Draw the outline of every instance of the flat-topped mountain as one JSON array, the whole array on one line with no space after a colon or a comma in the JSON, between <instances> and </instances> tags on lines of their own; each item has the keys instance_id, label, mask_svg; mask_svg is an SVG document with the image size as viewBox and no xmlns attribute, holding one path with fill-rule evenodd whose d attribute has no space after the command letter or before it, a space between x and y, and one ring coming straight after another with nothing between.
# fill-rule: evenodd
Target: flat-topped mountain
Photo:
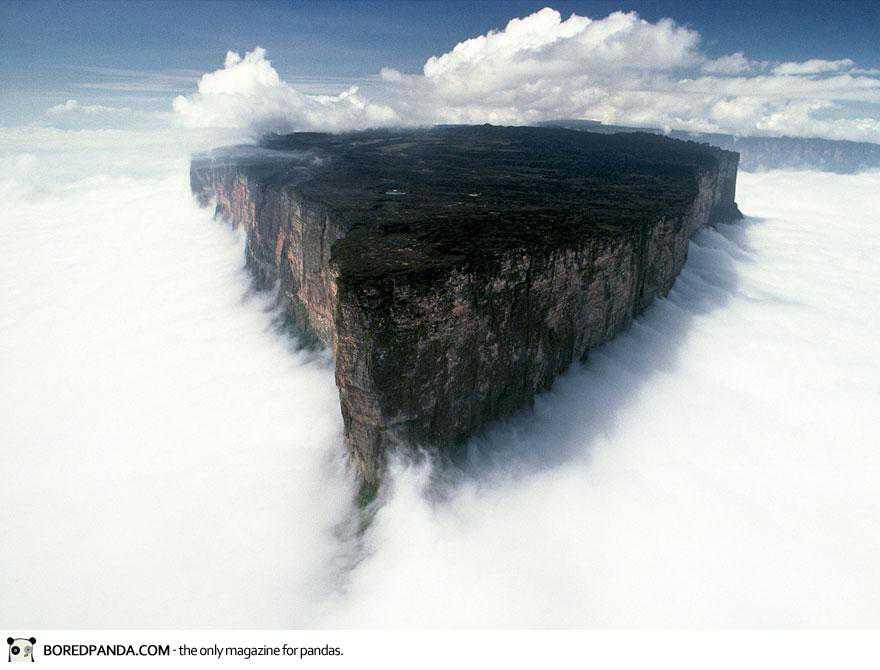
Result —
<instances>
[{"instance_id":1,"label":"flat-topped mountain","mask_svg":"<svg viewBox=\"0 0 880 670\"><path fill-rule=\"evenodd\" d=\"M525 406L574 361L621 330L658 295L666 294L686 259L688 238L700 225L739 217L734 200L738 154L645 133L597 134L558 128L450 126L425 129L391 129L342 134L299 133L266 137L259 147L233 147L193 158L191 184L203 205L215 200L217 212L247 231L247 261L263 283L279 283L284 306L298 327L334 350L347 445L366 482L376 482L390 447L445 447L461 442L490 421Z\"/></svg>"}]
</instances>

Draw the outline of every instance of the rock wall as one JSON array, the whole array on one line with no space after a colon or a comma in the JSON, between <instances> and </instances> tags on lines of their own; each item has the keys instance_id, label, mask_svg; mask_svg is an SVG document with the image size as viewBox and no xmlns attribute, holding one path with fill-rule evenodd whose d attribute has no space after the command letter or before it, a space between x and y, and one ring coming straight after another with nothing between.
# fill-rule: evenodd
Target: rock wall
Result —
<instances>
[{"instance_id":1,"label":"rock wall","mask_svg":"<svg viewBox=\"0 0 880 670\"><path fill-rule=\"evenodd\" d=\"M686 261L689 237L703 225L735 216L735 159L721 164L718 171L701 174L698 195L685 218L652 221L626 235L590 239L577 248L560 249L543 256L512 254L491 271L477 274L450 273L441 283L385 280L351 286L338 283L336 377L350 450L368 481L381 473L384 455L397 444L455 445L491 421L530 405L536 393L550 388L555 378L591 349L613 338L657 297L667 294Z\"/></svg>"},{"instance_id":2,"label":"rock wall","mask_svg":"<svg viewBox=\"0 0 880 670\"><path fill-rule=\"evenodd\" d=\"M260 285L267 287L278 283L281 298L285 309L295 324L303 333L328 347L333 345L335 284L330 266L330 255L333 242L345 236L347 231L336 224L321 206L308 203L293 190L282 186L269 187L231 163L209 162L192 163L190 177L191 187L203 207L215 201L215 214L230 222L234 228L243 227L246 237L246 261Z\"/></svg>"},{"instance_id":3,"label":"rock wall","mask_svg":"<svg viewBox=\"0 0 880 670\"><path fill-rule=\"evenodd\" d=\"M400 445L446 447L458 444L490 421L528 406L537 392L550 388L555 378L594 347L611 339L656 298L668 293L686 260L689 236L712 221L736 219L735 193L737 154L723 154L716 168L701 171L696 196L686 215L647 221L622 233L592 236L570 247L534 254L512 252L476 271L451 270L440 276L386 276L351 282L341 279L332 259L332 244L349 232L320 207L304 201L293 189L263 184L231 164L193 163L190 184L203 205L215 200L218 213L247 231L247 262L264 284L278 282L286 308L298 326L334 351L346 441L353 461L367 483L379 480L388 450Z\"/></svg>"}]
</instances>

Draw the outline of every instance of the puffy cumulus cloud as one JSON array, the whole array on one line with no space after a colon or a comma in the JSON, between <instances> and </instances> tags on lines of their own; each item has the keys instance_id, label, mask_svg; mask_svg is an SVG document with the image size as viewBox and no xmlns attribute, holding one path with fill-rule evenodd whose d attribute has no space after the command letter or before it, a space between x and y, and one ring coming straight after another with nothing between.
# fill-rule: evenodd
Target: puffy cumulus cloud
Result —
<instances>
[{"instance_id":1,"label":"puffy cumulus cloud","mask_svg":"<svg viewBox=\"0 0 880 670\"><path fill-rule=\"evenodd\" d=\"M398 120L393 110L387 106L369 102L360 95L357 87L353 86L335 96L314 96L301 93L282 80L267 58L265 50L259 47L242 57L238 53L228 52L222 69L204 75L199 79L197 92L190 97L178 96L173 100L173 109L181 123L189 127L249 128L258 134L272 130L319 129L337 130L390 124Z\"/></svg>"},{"instance_id":2,"label":"puffy cumulus cloud","mask_svg":"<svg viewBox=\"0 0 880 670\"><path fill-rule=\"evenodd\" d=\"M546 8L525 18L511 20L505 29L462 42L443 56L429 58L423 69L425 79L437 88L441 94L451 97L488 94L494 96L507 90L547 82L557 84L562 77L589 78L596 80L609 80L623 71L636 74L687 66L699 61L695 48L699 40L698 34L666 20L654 25L638 18L635 13L625 14L617 12L599 21L575 15L563 21L558 11Z\"/></svg>"},{"instance_id":3,"label":"puffy cumulus cloud","mask_svg":"<svg viewBox=\"0 0 880 670\"><path fill-rule=\"evenodd\" d=\"M426 109L426 115L450 122L495 122L518 123L562 116L581 116L586 109L597 108L607 93L622 86L641 91L662 72L684 70L699 63L698 45L699 35L668 20L652 24L631 13L615 12L601 21L573 15L565 21L556 10L544 9L527 17L510 21L505 29L462 42L446 54L428 59L421 78L410 78L402 82L419 91L417 98Z\"/></svg>"},{"instance_id":4,"label":"puffy cumulus cloud","mask_svg":"<svg viewBox=\"0 0 880 670\"><path fill-rule=\"evenodd\" d=\"M782 134L880 141L880 79L876 71L857 67L851 59L775 63L756 61L741 52L711 58L701 49L699 33L667 19L651 23L632 13L615 12L600 20L574 14L566 18L550 7L510 21L505 27L458 43L448 52L428 58L419 74L383 68L368 96L353 87L335 96L305 95L283 81L259 48L243 57L230 52L222 69L202 76L195 95L175 99L174 108L179 121L192 126L248 127L255 131L303 129L338 130L390 124L475 123L523 124L558 118L588 118L606 122L700 131L745 134Z\"/></svg>"},{"instance_id":5,"label":"puffy cumulus cloud","mask_svg":"<svg viewBox=\"0 0 880 670\"><path fill-rule=\"evenodd\" d=\"M876 118L849 118L845 102L880 104L880 80L865 73L848 72L855 64L851 60L790 63L777 66L754 60L739 52L712 59L700 50L700 35L667 19L652 24L633 13L616 12L598 21L574 15L566 19L550 8L521 19L513 19L504 29L462 42L447 53L427 60L421 78L386 72L385 79L396 88L398 104L409 104L407 90L418 90L423 113L403 112L421 120L432 117L447 122L494 122L521 123L561 117L592 118L607 122L743 134L780 133L880 140Z\"/></svg>"}]
</instances>

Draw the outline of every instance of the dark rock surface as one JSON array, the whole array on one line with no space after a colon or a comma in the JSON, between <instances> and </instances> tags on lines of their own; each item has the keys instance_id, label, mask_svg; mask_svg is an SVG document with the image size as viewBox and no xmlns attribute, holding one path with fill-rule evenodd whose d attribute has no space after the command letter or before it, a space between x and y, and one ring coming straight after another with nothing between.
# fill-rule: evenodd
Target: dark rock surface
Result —
<instances>
[{"instance_id":1,"label":"dark rock surface","mask_svg":"<svg viewBox=\"0 0 880 670\"><path fill-rule=\"evenodd\" d=\"M267 137L260 147L236 147L193 158L191 186L203 205L216 200L217 211L247 232L247 262L264 284L278 283L285 306L296 325L334 351L346 440L353 460L367 483L379 479L389 448L414 445L445 449L459 443L489 422L526 406L574 361L627 326L657 296L667 293L684 263L690 234L713 221L739 218L734 199L738 154L645 133L598 134L555 128L451 126L430 129L370 131L338 135L307 133Z\"/></svg>"}]
</instances>

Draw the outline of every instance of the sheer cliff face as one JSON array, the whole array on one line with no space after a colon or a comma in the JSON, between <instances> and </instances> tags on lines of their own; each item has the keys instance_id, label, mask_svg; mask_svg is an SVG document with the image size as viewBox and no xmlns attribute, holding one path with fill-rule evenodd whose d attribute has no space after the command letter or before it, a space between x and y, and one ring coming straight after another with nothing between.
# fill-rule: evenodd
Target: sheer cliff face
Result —
<instances>
[{"instance_id":1,"label":"sheer cliff face","mask_svg":"<svg viewBox=\"0 0 880 670\"><path fill-rule=\"evenodd\" d=\"M734 203L737 155L721 151L691 174L693 186L684 205L620 228L597 230L533 248L519 244L497 250L482 263L454 262L422 272L427 261L392 272L353 272L344 250L333 246L352 232L351 218L343 223L326 204L310 203L300 189L281 183L269 184L231 162L193 161L191 184L203 204L216 200L217 211L247 232L247 258L257 277L266 284L279 283L285 306L299 327L333 349L347 444L354 463L367 482L378 481L389 449L403 446L448 447L464 440L492 420L529 405L536 393L550 388L555 378L589 351L625 328L656 296L666 295L685 262L689 237L702 225L739 216ZM404 246L408 262L417 255L406 237L396 236L393 254ZM376 250L364 245L354 250L366 258Z\"/></svg>"},{"instance_id":2,"label":"sheer cliff face","mask_svg":"<svg viewBox=\"0 0 880 670\"><path fill-rule=\"evenodd\" d=\"M388 449L400 444L452 445L468 437L488 422L529 405L536 394L551 387L555 378L591 349L615 337L656 297L668 293L686 260L689 237L703 225L733 217L736 164L735 156L715 170L701 176L698 194L686 215L647 222L626 235L591 239L582 244L541 254L511 253L490 270L466 273L455 271L437 281L376 281L349 287L343 280L338 286L336 372L346 430L354 458L368 478L376 477Z\"/></svg>"},{"instance_id":3,"label":"sheer cliff face","mask_svg":"<svg viewBox=\"0 0 880 670\"><path fill-rule=\"evenodd\" d=\"M256 177L243 173L239 167L230 163L216 164L194 164L191 169L191 187L204 207L214 200L217 215L227 220L236 228L243 227L246 237L246 262L260 285L268 287L278 283L284 307L296 326L309 338L314 338L325 346L333 346L334 314L336 286L330 266L330 252L333 242L345 236L347 231L337 225L321 206L310 206L291 190L283 187L268 188Z\"/></svg>"}]
</instances>

